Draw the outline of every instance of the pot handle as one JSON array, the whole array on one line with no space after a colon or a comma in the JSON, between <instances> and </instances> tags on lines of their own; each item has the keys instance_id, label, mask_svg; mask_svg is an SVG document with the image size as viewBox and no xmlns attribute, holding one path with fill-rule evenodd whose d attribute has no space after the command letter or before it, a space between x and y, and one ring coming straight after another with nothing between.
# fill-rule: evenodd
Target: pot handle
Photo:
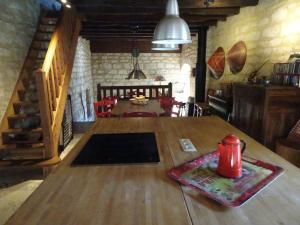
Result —
<instances>
[{"instance_id":1,"label":"pot handle","mask_svg":"<svg viewBox=\"0 0 300 225\"><path fill-rule=\"evenodd\" d=\"M243 145L242 149L241 150L242 155L246 149L247 144L246 143L245 141L241 140L240 141Z\"/></svg>"}]
</instances>

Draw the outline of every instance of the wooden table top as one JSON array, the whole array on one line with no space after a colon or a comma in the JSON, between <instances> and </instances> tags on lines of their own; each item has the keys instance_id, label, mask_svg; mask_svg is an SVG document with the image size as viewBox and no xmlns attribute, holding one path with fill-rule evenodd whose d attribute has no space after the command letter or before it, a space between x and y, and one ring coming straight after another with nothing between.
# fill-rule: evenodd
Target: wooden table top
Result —
<instances>
[{"instance_id":1,"label":"wooden table top","mask_svg":"<svg viewBox=\"0 0 300 225\"><path fill-rule=\"evenodd\" d=\"M90 131L88 131L63 162L48 177L20 208L12 218L8 221L7 225L149 225L186 225L190 224L201 225L300 225L300 170L243 133L217 117L212 117L186 118L119 118L99 119ZM227 208L203 196L196 191L178 184L167 176L167 171L171 168L215 149L217 142L229 133L235 134L247 142L247 149L245 155L276 164L284 168L285 173L246 204L238 208ZM72 161L93 133L125 133L128 132L155 132L161 160L159 164L101 166L69 167ZM179 138L190 138L199 151L195 153L186 153L182 151L178 141Z\"/></svg>"},{"instance_id":2,"label":"wooden table top","mask_svg":"<svg viewBox=\"0 0 300 225\"><path fill-rule=\"evenodd\" d=\"M118 115L120 116L124 114L122 113L129 112L154 112L158 114L163 113L164 111L160 106L159 101L155 100L149 100L147 105L137 105L133 104L129 101L118 101L117 105L113 108L112 112L114 115Z\"/></svg>"}]
</instances>

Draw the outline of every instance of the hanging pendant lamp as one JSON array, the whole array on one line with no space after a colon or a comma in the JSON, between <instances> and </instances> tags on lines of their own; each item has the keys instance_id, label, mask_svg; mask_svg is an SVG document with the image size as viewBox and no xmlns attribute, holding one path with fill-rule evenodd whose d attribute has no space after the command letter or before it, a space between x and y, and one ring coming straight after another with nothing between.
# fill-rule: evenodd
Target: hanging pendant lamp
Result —
<instances>
[{"instance_id":1,"label":"hanging pendant lamp","mask_svg":"<svg viewBox=\"0 0 300 225\"><path fill-rule=\"evenodd\" d=\"M192 43L191 35L190 32L189 28L187 24L184 20L179 17L179 8L177 0L168 0L167 4L166 13L165 17L159 22L155 29L152 43L157 44L185 44Z\"/></svg>"},{"instance_id":2,"label":"hanging pendant lamp","mask_svg":"<svg viewBox=\"0 0 300 225\"><path fill-rule=\"evenodd\" d=\"M179 46L176 44L153 44L152 46L152 50L157 51L174 51L179 50Z\"/></svg>"},{"instance_id":3,"label":"hanging pendant lamp","mask_svg":"<svg viewBox=\"0 0 300 225\"><path fill-rule=\"evenodd\" d=\"M132 53L132 61L133 69L128 75L127 80L132 79L139 79L137 80L143 79L147 79L146 75L144 73L140 68L138 59L140 54L139 49L135 48L133 48Z\"/></svg>"}]
</instances>

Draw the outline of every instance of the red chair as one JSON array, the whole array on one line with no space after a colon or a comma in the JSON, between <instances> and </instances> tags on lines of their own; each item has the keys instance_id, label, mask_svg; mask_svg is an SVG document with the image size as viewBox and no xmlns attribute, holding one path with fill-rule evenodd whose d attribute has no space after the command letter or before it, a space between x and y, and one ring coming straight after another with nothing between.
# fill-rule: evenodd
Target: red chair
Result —
<instances>
[{"instance_id":1,"label":"red chair","mask_svg":"<svg viewBox=\"0 0 300 225\"><path fill-rule=\"evenodd\" d=\"M153 112L125 112L127 113L123 113L123 117L157 117L157 113Z\"/></svg>"},{"instance_id":2,"label":"red chair","mask_svg":"<svg viewBox=\"0 0 300 225\"><path fill-rule=\"evenodd\" d=\"M182 111L185 107L185 103L180 102L176 101L174 97L164 96L162 96L158 98L158 99L160 103L161 108L163 108L165 112L160 114L159 116L166 116L170 117L172 116L177 117L182 116Z\"/></svg>"},{"instance_id":3,"label":"red chair","mask_svg":"<svg viewBox=\"0 0 300 225\"><path fill-rule=\"evenodd\" d=\"M95 102L94 103L94 110L97 117L98 118L111 117L111 110L114 104L114 101L110 100L101 100L103 101Z\"/></svg>"},{"instance_id":4,"label":"red chair","mask_svg":"<svg viewBox=\"0 0 300 225\"><path fill-rule=\"evenodd\" d=\"M108 97L101 100L109 101L113 101L113 104L111 105L111 109L116 106L118 101L118 97L116 96L111 96L113 97Z\"/></svg>"},{"instance_id":5,"label":"red chair","mask_svg":"<svg viewBox=\"0 0 300 225\"><path fill-rule=\"evenodd\" d=\"M168 110L171 109L175 101L175 98L173 97L165 96L161 96L157 98L159 99L158 100L160 103L161 108Z\"/></svg>"}]
</instances>

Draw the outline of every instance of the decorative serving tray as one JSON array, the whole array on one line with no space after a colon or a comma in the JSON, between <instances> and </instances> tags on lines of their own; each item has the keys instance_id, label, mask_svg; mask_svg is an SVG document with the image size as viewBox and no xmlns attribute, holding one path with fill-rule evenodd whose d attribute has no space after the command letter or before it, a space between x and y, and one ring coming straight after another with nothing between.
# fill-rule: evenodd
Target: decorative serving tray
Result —
<instances>
[{"instance_id":1,"label":"decorative serving tray","mask_svg":"<svg viewBox=\"0 0 300 225\"><path fill-rule=\"evenodd\" d=\"M219 154L218 150L195 159L182 165L172 169L168 172L169 176L183 184L196 189L206 196L217 201L223 205L230 207L236 207L240 206L246 202L283 173L283 169L280 167L247 157L243 157L243 174L241 178L233 179L223 177L217 173Z\"/></svg>"}]
</instances>

